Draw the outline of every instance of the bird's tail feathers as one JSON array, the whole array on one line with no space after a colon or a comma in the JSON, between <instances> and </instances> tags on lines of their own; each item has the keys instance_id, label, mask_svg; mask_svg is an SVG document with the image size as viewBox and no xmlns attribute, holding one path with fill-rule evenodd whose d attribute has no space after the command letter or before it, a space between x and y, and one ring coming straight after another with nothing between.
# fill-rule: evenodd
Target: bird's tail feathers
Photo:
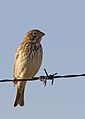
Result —
<instances>
[{"instance_id":1,"label":"bird's tail feathers","mask_svg":"<svg viewBox=\"0 0 85 119\"><path fill-rule=\"evenodd\" d=\"M24 104L24 94L25 86L22 91L21 93L20 90L17 85L16 96L14 104L14 108L15 107L19 104L21 106L25 105Z\"/></svg>"}]
</instances>

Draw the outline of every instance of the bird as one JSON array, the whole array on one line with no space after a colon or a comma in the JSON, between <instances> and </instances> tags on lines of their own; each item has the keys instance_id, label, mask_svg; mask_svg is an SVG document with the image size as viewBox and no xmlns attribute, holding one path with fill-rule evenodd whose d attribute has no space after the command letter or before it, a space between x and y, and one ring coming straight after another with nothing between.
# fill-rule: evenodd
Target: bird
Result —
<instances>
[{"instance_id":1,"label":"bird","mask_svg":"<svg viewBox=\"0 0 85 119\"><path fill-rule=\"evenodd\" d=\"M42 37L46 34L37 29L33 29L29 31L25 34L25 35L22 41L18 47L16 51L15 57L14 58L13 69L13 73L14 81L16 85L16 93L14 103L14 107L19 106L17 105L22 106L24 106L24 93L27 81L16 81L20 79L21 79L25 80L23 79L31 79L35 76L39 69L42 63L43 53L43 49L41 43L41 41Z\"/></svg>"}]
</instances>

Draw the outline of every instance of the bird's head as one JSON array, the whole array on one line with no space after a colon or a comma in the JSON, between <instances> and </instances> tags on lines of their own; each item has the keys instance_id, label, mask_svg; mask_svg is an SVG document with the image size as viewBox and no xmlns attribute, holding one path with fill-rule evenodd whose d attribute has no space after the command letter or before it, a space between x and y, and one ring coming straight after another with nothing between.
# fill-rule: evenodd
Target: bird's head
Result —
<instances>
[{"instance_id":1,"label":"bird's head","mask_svg":"<svg viewBox=\"0 0 85 119\"><path fill-rule=\"evenodd\" d=\"M26 33L25 38L27 38L28 41L34 43L40 43L40 42L42 38L45 34L39 30L35 29L33 30L32 30Z\"/></svg>"}]
</instances>

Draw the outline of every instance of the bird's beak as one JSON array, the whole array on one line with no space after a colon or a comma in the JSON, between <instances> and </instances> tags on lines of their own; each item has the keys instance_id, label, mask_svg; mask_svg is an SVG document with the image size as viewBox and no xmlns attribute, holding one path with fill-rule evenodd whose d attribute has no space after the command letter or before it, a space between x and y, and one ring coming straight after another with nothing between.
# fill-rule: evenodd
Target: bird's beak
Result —
<instances>
[{"instance_id":1,"label":"bird's beak","mask_svg":"<svg viewBox=\"0 0 85 119\"><path fill-rule=\"evenodd\" d=\"M42 32L41 35L42 33L42 37L46 34Z\"/></svg>"}]
</instances>

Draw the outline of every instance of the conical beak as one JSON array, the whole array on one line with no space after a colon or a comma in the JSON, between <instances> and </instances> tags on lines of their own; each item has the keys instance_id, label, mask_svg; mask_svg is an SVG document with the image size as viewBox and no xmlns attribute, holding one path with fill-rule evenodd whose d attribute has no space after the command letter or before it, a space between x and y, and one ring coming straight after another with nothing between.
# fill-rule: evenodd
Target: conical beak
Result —
<instances>
[{"instance_id":1,"label":"conical beak","mask_svg":"<svg viewBox=\"0 0 85 119\"><path fill-rule=\"evenodd\" d=\"M40 33L42 33L42 37L46 34L42 32Z\"/></svg>"}]
</instances>

